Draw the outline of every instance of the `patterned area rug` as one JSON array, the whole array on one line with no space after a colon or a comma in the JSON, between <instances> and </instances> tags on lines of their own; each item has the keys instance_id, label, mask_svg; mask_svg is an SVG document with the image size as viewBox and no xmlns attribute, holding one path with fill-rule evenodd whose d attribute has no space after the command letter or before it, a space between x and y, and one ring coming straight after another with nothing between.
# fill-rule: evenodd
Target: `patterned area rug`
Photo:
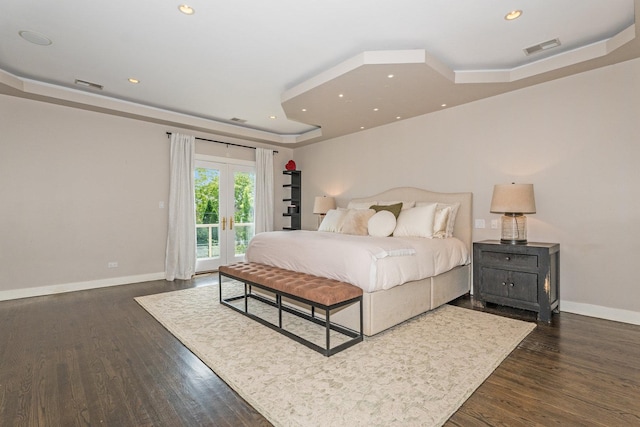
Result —
<instances>
[{"instance_id":1,"label":"patterned area rug","mask_svg":"<svg viewBox=\"0 0 640 427\"><path fill-rule=\"evenodd\" d=\"M408 321L328 358L220 304L216 285L135 298L143 307L250 404L276 426L438 426L443 424L521 341L535 328L534 324L452 306L446 305ZM302 322L289 327L303 327L311 322Z\"/></svg>"}]
</instances>

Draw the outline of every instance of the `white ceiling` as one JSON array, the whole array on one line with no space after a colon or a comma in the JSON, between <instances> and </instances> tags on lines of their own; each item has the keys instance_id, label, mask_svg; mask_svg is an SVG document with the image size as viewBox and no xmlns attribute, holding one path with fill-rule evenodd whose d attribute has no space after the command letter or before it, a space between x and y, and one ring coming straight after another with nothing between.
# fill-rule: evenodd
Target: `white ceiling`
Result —
<instances>
[{"instance_id":1,"label":"white ceiling","mask_svg":"<svg viewBox=\"0 0 640 427\"><path fill-rule=\"evenodd\" d=\"M177 10L181 0L153 0L89 2L85 0L46 1L38 0L0 0L0 92L149 120L170 125L282 145L310 143L453 106L560 77L640 56L640 41L634 24L640 0L402 0L396 1L346 0L237 0L233 1L187 0L196 13L188 17ZM526 57L523 49L558 37L562 46ZM25 29L52 39L49 47L31 43L18 36ZM87 89L73 84L78 79L103 85L103 90ZM509 22L503 17L515 8L523 11L521 18ZM135 85L127 81L131 76L141 81Z\"/></svg>"}]
</instances>

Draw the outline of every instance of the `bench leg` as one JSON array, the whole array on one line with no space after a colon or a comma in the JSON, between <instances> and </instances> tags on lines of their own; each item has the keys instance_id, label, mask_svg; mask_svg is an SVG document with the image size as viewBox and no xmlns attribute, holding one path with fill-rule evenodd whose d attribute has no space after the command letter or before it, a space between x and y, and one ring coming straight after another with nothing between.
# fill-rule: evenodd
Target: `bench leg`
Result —
<instances>
[{"instance_id":1,"label":"bench leg","mask_svg":"<svg viewBox=\"0 0 640 427\"><path fill-rule=\"evenodd\" d=\"M245 281L244 286L244 305L245 313L248 313L248 301L247 288L247 284Z\"/></svg>"},{"instance_id":2,"label":"bench leg","mask_svg":"<svg viewBox=\"0 0 640 427\"><path fill-rule=\"evenodd\" d=\"M325 323L326 331L326 350L329 351L330 349L330 324L331 326L330 319L330 311L328 308L325 312L326 324Z\"/></svg>"},{"instance_id":3,"label":"bench leg","mask_svg":"<svg viewBox=\"0 0 640 427\"><path fill-rule=\"evenodd\" d=\"M363 301L362 296L359 301L360 309L360 335L362 338L363 334Z\"/></svg>"}]
</instances>

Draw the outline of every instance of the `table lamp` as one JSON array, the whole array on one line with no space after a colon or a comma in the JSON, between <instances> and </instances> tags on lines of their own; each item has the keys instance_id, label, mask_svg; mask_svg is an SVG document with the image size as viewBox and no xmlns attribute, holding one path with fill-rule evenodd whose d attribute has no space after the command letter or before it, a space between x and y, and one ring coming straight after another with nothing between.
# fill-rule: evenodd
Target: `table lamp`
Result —
<instances>
[{"instance_id":1,"label":"table lamp","mask_svg":"<svg viewBox=\"0 0 640 427\"><path fill-rule=\"evenodd\" d=\"M490 212L504 214L501 218L501 243L508 244L527 244L526 216L523 214L529 214L536 213L533 184L513 184L499 184L494 186L493 194L491 203Z\"/></svg>"},{"instance_id":2,"label":"table lamp","mask_svg":"<svg viewBox=\"0 0 640 427\"><path fill-rule=\"evenodd\" d=\"M335 198L331 197L323 196L317 196L314 200L313 213L319 215L318 223L319 225L327 212L331 209L335 209L336 205Z\"/></svg>"}]
</instances>

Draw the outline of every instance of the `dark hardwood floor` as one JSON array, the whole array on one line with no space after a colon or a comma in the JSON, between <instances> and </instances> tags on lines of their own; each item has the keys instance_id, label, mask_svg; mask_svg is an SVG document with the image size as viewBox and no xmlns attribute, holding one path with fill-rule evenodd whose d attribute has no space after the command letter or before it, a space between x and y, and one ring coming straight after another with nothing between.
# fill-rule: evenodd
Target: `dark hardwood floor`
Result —
<instances>
[{"instance_id":1,"label":"dark hardwood floor","mask_svg":"<svg viewBox=\"0 0 640 427\"><path fill-rule=\"evenodd\" d=\"M640 326L621 323L567 313L554 314L550 324L539 322L537 328L520 344L447 422L446 426L549 426L553 425L572 426L640 426ZM535 321L535 314L527 311L496 306L481 309L470 297L462 297L453 303L457 305L524 320Z\"/></svg>"},{"instance_id":2,"label":"dark hardwood floor","mask_svg":"<svg viewBox=\"0 0 640 427\"><path fill-rule=\"evenodd\" d=\"M209 284L218 278L214 275L173 283L158 281L11 301L0 302L0 426L266 426L270 424L247 404L134 301L133 297ZM555 316L551 324L540 324L446 423L450 426L585 425L619 426L640 425L640 327L563 313ZM491 307L483 310L526 320L536 320L532 313L511 309ZM481 309L467 296L453 304L473 309Z\"/></svg>"}]
</instances>

